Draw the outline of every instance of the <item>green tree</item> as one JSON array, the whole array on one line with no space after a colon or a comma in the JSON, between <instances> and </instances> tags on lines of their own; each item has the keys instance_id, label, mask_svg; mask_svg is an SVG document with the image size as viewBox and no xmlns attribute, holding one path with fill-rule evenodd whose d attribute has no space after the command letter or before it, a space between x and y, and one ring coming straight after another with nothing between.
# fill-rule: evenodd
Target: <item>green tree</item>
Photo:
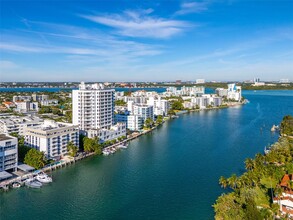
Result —
<instances>
[{"instance_id":1,"label":"green tree","mask_svg":"<svg viewBox=\"0 0 293 220\"><path fill-rule=\"evenodd\" d=\"M163 116L162 115L158 115L157 118L156 123L158 124L162 124L163 122Z\"/></svg>"},{"instance_id":2,"label":"green tree","mask_svg":"<svg viewBox=\"0 0 293 220\"><path fill-rule=\"evenodd\" d=\"M175 111L173 109L169 109L171 110L168 110L168 114L169 116L176 115Z\"/></svg>"},{"instance_id":3,"label":"green tree","mask_svg":"<svg viewBox=\"0 0 293 220\"><path fill-rule=\"evenodd\" d=\"M83 140L84 151L87 152L95 152L97 154L101 154L102 152L102 146L99 142L99 139L96 137L92 139L87 137L84 137Z\"/></svg>"},{"instance_id":4,"label":"green tree","mask_svg":"<svg viewBox=\"0 0 293 220\"><path fill-rule=\"evenodd\" d=\"M27 153L31 148L24 145L25 140L24 137L15 132L14 132L9 135L11 135L18 138L18 160L21 162L23 162L26 154L27 154Z\"/></svg>"},{"instance_id":5,"label":"green tree","mask_svg":"<svg viewBox=\"0 0 293 220\"><path fill-rule=\"evenodd\" d=\"M228 184L228 183L227 179L223 176L221 176L219 180L219 184L220 184L222 188L226 188Z\"/></svg>"},{"instance_id":6,"label":"green tree","mask_svg":"<svg viewBox=\"0 0 293 220\"><path fill-rule=\"evenodd\" d=\"M232 174L231 177L230 176L227 180L228 185L233 189L236 189L237 185L237 178L236 174Z\"/></svg>"},{"instance_id":7,"label":"green tree","mask_svg":"<svg viewBox=\"0 0 293 220\"><path fill-rule=\"evenodd\" d=\"M39 110L39 114L52 113L52 109L48 106L42 106Z\"/></svg>"},{"instance_id":8,"label":"green tree","mask_svg":"<svg viewBox=\"0 0 293 220\"><path fill-rule=\"evenodd\" d=\"M171 109L174 110L183 110L184 109L183 105L181 101L174 101L171 106Z\"/></svg>"},{"instance_id":9,"label":"green tree","mask_svg":"<svg viewBox=\"0 0 293 220\"><path fill-rule=\"evenodd\" d=\"M61 113L60 109L59 109L55 107L56 108L52 108L52 113L56 115L61 115Z\"/></svg>"},{"instance_id":10,"label":"green tree","mask_svg":"<svg viewBox=\"0 0 293 220\"><path fill-rule=\"evenodd\" d=\"M228 194L224 194L219 197L216 202L213 206L216 214L215 215L215 219L217 220L221 220L228 219L226 220L239 219L243 219L244 215L244 211L242 207L242 205L237 199L237 197L235 193L230 193Z\"/></svg>"},{"instance_id":11,"label":"green tree","mask_svg":"<svg viewBox=\"0 0 293 220\"><path fill-rule=\"evenodd\" d=\"M145 121L145 127L147 128L151 128L153 126L154 122L151 118L147 118Z\"/></svg>"},{"instance_id":12,"label":"green tree","mask_svg":"<svg viewBox=\"0 0 293 220\"><path fill-rule=\"evenodd\" d=\"M125 91L124 94L126 96L131 96L132 92L130 91Z\"/></svg>"},{"instance_id":13,"label":"green tree","mask_svg":"<svg viewBox=\"0 0 293 220\"><path fill-rule=\"evenodd\" d=\"M115 103L116 106L125 106L127 103L125 101L121 100L116 100Z\"/></svg>"},{"instance_id":14,"label":"green tree","mask_svg":"<svg viewBox=\"0 0 293 220\"><path fill-rule=\"evenodd\" d=\"M72 121L72 111L66 111L65 113L65 117L67 121L67 122L71 123Z\"/></svg>"},{"instance_id":15,"label":"green tree","mask_svg":"<svg viewBox=\"0 0 293 220\"><path fill-rule=\"evenodd\" d=\"M87 152L93 152L95 150L94 147L94 140L87 137L84 137L83 140L84 151Z\"/></svg>"},{"instance_id":16,"label":"green tree","mask_svg":"<svg viewBox=\"0 0 293 220\"><path fill-rule=\"evenodd\" d=\"M68 142L67 147L68 152L70 156L75 157L78 151L78 147L73 144L72 142Z\"/></svg>"},{"instance_id":17,"label":"green tree","mask_svg":"<svg viewBox=\"0 0 293 220\"><path fill-rule=\"evenodd\" d=\"M254 200L253 199L249 199L247 202L246 200L245 211L244 219L249 220L262 220L261 214L260 213L257 208Z\"/></svg>"},{"instance_id":18,"label":"green tree","mask_svg":"<svg viewBox=\"0 0 293 220\"><path fill-rule=\"evenodd\" d=\"M31 148L27 153L25 156L24 160L24 164L25 163L35 168L35 169L39 169L43 167L46 163L46 159L44 153L37 150L33 148Z\"/></svg>"},{"instance_id":19,"label":"green tree","mask_svg":"<svg viewBox=\"0 0 293 220\"><path fill-rule=\"evenodd\" d=\"M247 158L245 161L245 168L248 170L252 170L254 167L254 160L250 158Z\"/></svg>"},{"instance_id":20,"label":"green tree","mask_svg":"<svg viewBox=\"0 0 293 220\"><path fill-rule=\"evenodd\" d=\"M281 123L281 134L283 135L292 136L293 134L293 117L290 115L288 115L284 117Z\"/></svg>"}]
</instances>

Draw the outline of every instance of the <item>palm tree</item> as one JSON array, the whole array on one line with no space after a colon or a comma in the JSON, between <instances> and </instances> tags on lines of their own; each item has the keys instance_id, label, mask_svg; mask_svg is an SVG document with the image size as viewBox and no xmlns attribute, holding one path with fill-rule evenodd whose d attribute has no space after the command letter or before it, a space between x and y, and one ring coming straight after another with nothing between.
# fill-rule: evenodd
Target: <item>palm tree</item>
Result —
<instances>
[{"instance_id":1,"label":"palm tree","mask_svg":"<svg viewBox=\"0 0 293 220\"><path fill-rule=\"evenodd\" d=\"M257 153L255 157L255 165L258 166L262 166L264 163L264 159L265 159L263 155L259 153Z\"/></svg>"},{"instance_id":2,"label":"palm tree","mask_svg":"<svg viewBox=\"0 0 293 220\"><path fill-rule=\"evenodd\" d=\"M239 179L239 181L240 181L242 186L247 187L245 186L250 186L251 184L251 182L246 173L242 175Z\"/></svg>"},{"instance_id":3,"label":"palm tree","mask_svg":"<svg viewBox=\"0 0 293 220\"><path fill-rule=\"evenodd\" d=\"M254 160L250 158L247 158L245 161L245 167L247 170L251 170L254 169Z\"/></svg>"},{"instance_id":4,"label":"palm tree","mask_svg":"<svg viewBox=\"0 0 293 220\"><path fill-rule=\"evenodd\" d=\"M237 185L237 178L236 174L232 174L231 177L230 176L227 180L228 184L232 189L236 189Z\"/></svg>"},{"instance_id":5,"label":"palm tree","mask_svg":"<svg viewBox=\"0 0 293 220\"><path fill-rule=\"evenodd\" d=\"M227 179L223 176L221 176L219 180L219 184L220 184L222 188L226 188L228 184Z\"/></svg>"}]
</instances>

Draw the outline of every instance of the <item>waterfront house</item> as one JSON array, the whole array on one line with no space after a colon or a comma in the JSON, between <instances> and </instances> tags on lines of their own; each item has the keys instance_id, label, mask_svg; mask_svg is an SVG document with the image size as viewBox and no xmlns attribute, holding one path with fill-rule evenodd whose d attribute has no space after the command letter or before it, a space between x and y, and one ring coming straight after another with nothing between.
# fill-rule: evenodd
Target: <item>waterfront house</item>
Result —
<instances>
[{"instance_id":1,"label":"waterfront house","mask_svg":"<svg viewBox=\"0 0 293 220\"><path fill-rule=\"evenodd\" d=\"M282 189L282 191L281 195L276 195L273 200L274 203L279 204L280 208L280 212L284 215L290 215L288 216L292 218L293 216L293 190L291 184L293 181L293 174L285 174L282 179L279 185Z\"/></svg>"}]
</instances>

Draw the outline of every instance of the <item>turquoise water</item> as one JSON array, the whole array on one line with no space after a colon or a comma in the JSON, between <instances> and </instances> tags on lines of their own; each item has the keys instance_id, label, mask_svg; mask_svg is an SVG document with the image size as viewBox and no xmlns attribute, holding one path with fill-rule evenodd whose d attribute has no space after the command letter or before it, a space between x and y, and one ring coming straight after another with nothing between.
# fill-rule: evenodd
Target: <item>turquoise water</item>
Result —
<instances>
[{"instance_id":1,"label":"turquoise water","mask_svg":"<svg viewBox=\"0 0 293 220\"><path fill-rule=\"evenodd\" d=\"M166 123L152 133L144 136L131 142L128 148L108 157L92 157L71 166L53 172L54 182L50 185L46 186L39 190L24 188L13 190L0 194L0 220L35 219L159 219L213 219L213 212L212 205L216 199L223 191L218 184L218 180L221 175L241 174L244 170L244 160L258 152L263 152L264 146L276 140L279 135L270 132L271 126L280 122L285 114L293 114L293 92L289 91L250 91L243 94L251 101L247 105L233 108L186 114Z\"/></svg>"}]
</instances>

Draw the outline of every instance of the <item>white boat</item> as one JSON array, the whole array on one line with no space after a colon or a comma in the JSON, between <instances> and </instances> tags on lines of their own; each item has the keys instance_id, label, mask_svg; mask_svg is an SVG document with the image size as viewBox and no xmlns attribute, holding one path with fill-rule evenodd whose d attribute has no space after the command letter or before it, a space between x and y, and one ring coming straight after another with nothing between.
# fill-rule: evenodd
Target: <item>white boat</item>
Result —
<instances>
[{"instance_id":1,"label":"white boat","mask_svg":"<svg viewBox=\"0 0 293 220\"><path fill-rule=\"evenodd\" d=\"M110 154L108 151L103 151L103 155L107 155L106 156Z\"/></svg>"},{"instance_id":2,"label":"white boat","mask_svg":"<svg viewBox=\"0 0 293 220\"><path fill-rule=\"evenodd\" d=\"M25 185L31 188L41 188L42 187L42 183L34 180L33 178L30 178L25 181Z\"/></svg>"},{"instance_id":3,"label":"white boat","mask_svg":"<svg viewBox=\"0 0 293 220\"><path fill-rule=\"evenodd\" d=\"M273 125L271 129L272 132L276 131L280 129L278 125Z\"/></svg>"},{"instance_id":4,"label":"white boat","mask_svg":"<svg viewBox=\"0 0 293 220\"><path fill-rule=\"evenodd\" d=\"M48 174L43 173L39 173L35 178L36 180L42 183L48 183L52 182L52 178L47 175Z\"/></svg>"},{"instance_id":5,"label":"white boat","mask_svg":"<svg viewBox=\"0 0 293 220\"><path fill-rule=\"evenodd\" d=\"M14 182L12 185L12 188L20 188L21 186L22 185L18 182Z\"/></svg>"},{"instance_id":6,"label":"white boat","mask_svg":"<svg viewBox=\"0 0 293 220\"><path fill-rule=\"evenodd\" d=\"M126 149L127 147L127 145L119 145L118 148L122 149Z\"/></svg>"}]
</instances>

